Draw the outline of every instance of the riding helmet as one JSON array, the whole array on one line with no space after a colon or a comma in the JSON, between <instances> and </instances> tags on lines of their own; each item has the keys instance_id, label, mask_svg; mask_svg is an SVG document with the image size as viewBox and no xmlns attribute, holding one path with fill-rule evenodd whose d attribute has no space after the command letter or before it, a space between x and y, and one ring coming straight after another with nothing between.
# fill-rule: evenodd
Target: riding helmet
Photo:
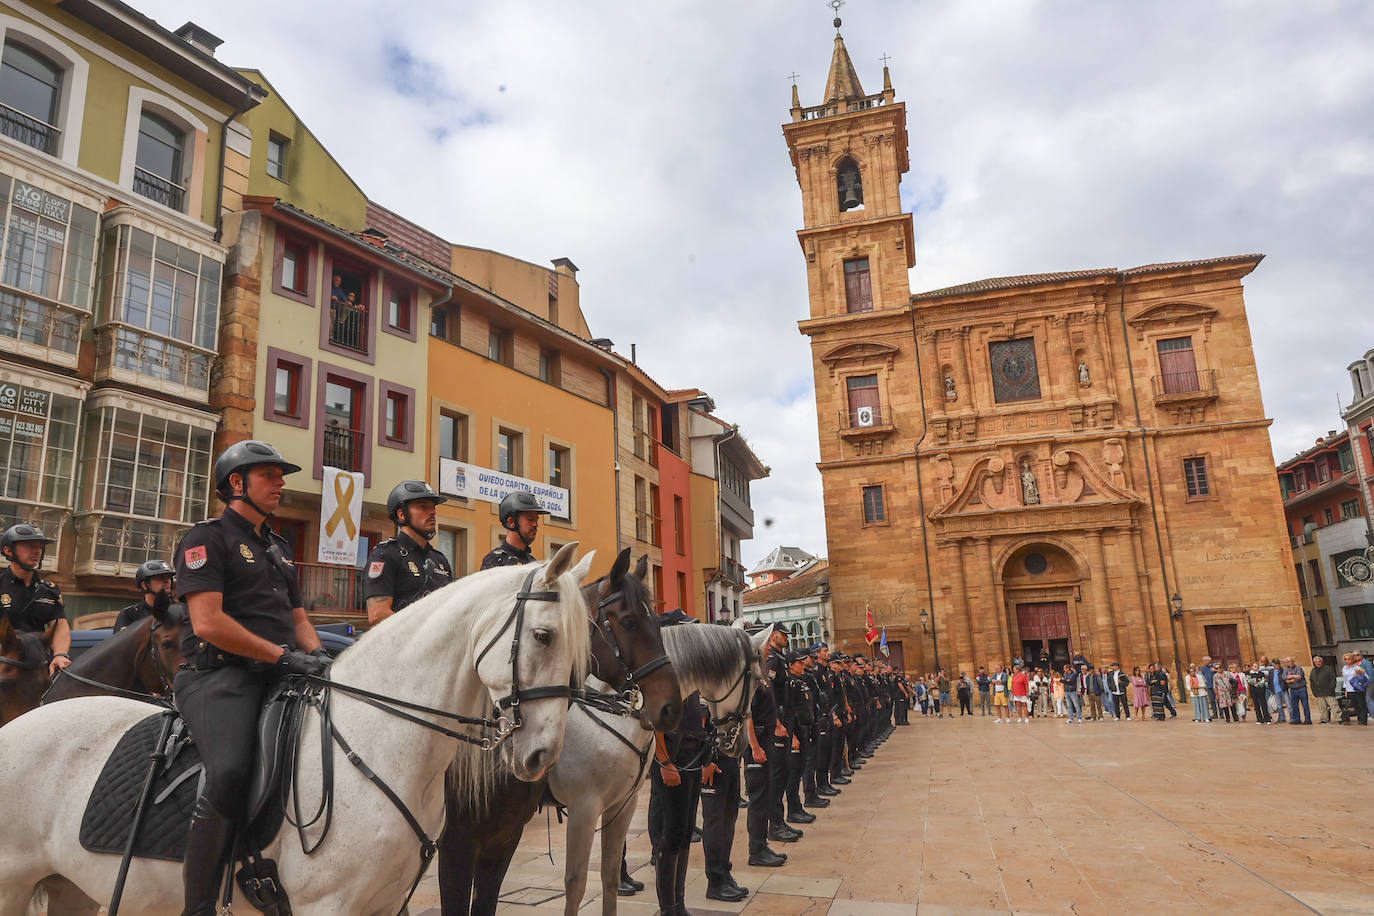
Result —
<instances>
[{"instance_id":1,"label":"riding helmet","mask_svg":"<svg viewBox=\"0 0 1374 916\"><path fill-rule=\"evenodd\" d=\"M387 513L392 522L396 522L396 512L413 501L426 499L433 500L436 504L446 502L447 498L438 493L425 482L418 480L405 480L395 486L390 493L387 502Z\"/></svg>"},{"instance_id":2,"label":"riding helmet","mask_svg":"<svg viewBox=\"0 0 1374 916\"><path fill-rule=\"evenodd\" d=\"M230 446L216 459L213 472L216 491L222 498L231 495L229 477L235 473L243 473L255 466L270 465L281 468L285 475L301 471L301 467L287 460L278 449L268 443L258 440L244 440Z\"/></svg>"},{"instance_id":3,"label":"riding helmet","mask_svg":"<svg viewBox=\"0 0 1374 916\"><path fill-rule=\"evenodd\" d=\"M151 578L159 576L175 576L174 568L162 560L154 559L143 563L136 572L135 577L136 585L141 586Z\"/></svg>"},{"instance_id":4,"label":"riding helmet","mask_svg":"<svg viewBox=\"0 0 1374 916\"><path fill-rule=\"evenodd\" d=\"M499 518L503 527L514 530L515 518L522 513L531 512L546 515L551 513L540 505L532 493L524 490L514 490L507 494L502 500L499 507Z\"/></svg>"},{"instance_id":5,"label":"riding helmet","mask_svg":"<svg viewBox=\"0 0 1374 916\"><path fill-rule=\"evenodd\" d=\"M7 550L17 543L26 542L39 542L45 544L55 543L55 539L47 537L42 529L31 524L21 523L7 528L0 537L0 550Z\"/></svg>"}]
</instances>

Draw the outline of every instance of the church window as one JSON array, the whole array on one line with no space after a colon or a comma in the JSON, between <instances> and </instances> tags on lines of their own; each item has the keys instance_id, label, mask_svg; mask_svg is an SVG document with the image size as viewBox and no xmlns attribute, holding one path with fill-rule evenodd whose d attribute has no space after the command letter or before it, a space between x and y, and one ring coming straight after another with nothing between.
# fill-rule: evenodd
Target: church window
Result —
<instances>
[{"instance_id":1,"label":"church window","mask_svg":"<svg viewBox=\"0 0 1374 916\"><path fill-rule=\"evenodd\" d=\"M1188 498L1206 497L1210 495L1210 488L1205 458L1201 457L1185 458L1183 462Z\"/></svg>"},{"instance_id":2,"label":"church window","mask_svg":"<svg viewBox=\"0 0 1374 916\"><path fill-rule=\"evenodd\" d=\"M871 277L868 258L857 258L844 261L844 271L847 312L854 313L872 311L874 307L872 295Z\"/></svg>"},{"instance_id":3,"label":"church window","mask_svg":"<svg viewBox=\"0 0 1374 916\"><path fill-rule=\"evenodd\" d=\"M842 213L852 209L860 209L864 208L862 180L860 171L856 162L850 158L842 159L837 168L837 193L839 209Z\"/></svg>"},{"instance_id":4,"label":"church window","mask_svg":"<svg viewBox=\"0 0 1374 916\"><path fill-rule=\"evenodd\" d=\"M872 374L862 376L852 376L846 379L849 413L849 426L873 426L882 424L877 376Z\"/></svg>"},{"instance_id":5,"label":"church window","mask_svg":"<svg viewBox=\"0 0 1374 916\"><path fill-rule=\"evenodd\" d=\"M1041 397L1035 348L1033 338L1022 338L1014 340L990 342L989 347L995 402L1000 403L1037 399Z\"/></svg>"},{"instance_id":6,"label":"church window","mask_svg":"<svg viewBox=\"0 0 1374 916\"><path fill-rule=\"evenodd\" d=\"M882 485L863 486L863 500L864 524L877 524L885 521L884 489Z\"/></svg>"},{"instance_id":7,"label":"church window","mask_svg":"<svg viewBox=\"0 0 1374 916\"><path fill-rule=\"evenodd\" d=\"M1164 393L1169 394L1192 392L1202 390L1195 360L1191 336L1158 340L1157 349Z\"/></svg>"}]
</instances>

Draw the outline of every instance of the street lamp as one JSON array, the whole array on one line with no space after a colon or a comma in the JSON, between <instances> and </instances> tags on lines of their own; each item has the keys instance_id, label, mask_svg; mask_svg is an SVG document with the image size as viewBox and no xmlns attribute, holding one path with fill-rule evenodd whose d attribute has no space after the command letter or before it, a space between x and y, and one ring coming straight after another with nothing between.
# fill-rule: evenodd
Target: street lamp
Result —
<instances>
[{"instance_id":1,"label":"street lamp","mask_svg":"<svg viewBox=\"0 0 1374 916\"><path fill-rule=\"evenodd\" d=\"M1172 617L1176 619L1181 617L1183 612L1183 600L1180 594L1176 591L1172 597L1171 602L1173 609Z\"/></svg>"},{"instance_id":2,"label":"street lamp","mask_svg":"<svg viewBox=\"0 0 1374 916\"><path fill-rule=\"evenodd\" d=\"M923 634L927 635L929 634L928 623L928 616L927 611L923 608L920 612L919 617Z\"/></svg>"}]
</instances>

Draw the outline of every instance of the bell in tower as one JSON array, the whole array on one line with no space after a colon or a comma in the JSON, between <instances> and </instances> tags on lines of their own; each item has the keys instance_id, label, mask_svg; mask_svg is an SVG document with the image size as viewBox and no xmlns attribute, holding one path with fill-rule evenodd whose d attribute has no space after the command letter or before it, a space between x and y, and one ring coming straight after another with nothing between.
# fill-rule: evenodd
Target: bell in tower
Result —
<instances>
[{"instance_id":1,"label":"bell in tower","mask_svg":"<svg viewBox=\"0 0 1374 916\"><path fill-rule=\"evenodd\" d=\"M840 162L837 171L837 190L840 213L863 207L863 191L861 174L857 164L853 159L847 158Z\"/></svg>"}]
</instances>

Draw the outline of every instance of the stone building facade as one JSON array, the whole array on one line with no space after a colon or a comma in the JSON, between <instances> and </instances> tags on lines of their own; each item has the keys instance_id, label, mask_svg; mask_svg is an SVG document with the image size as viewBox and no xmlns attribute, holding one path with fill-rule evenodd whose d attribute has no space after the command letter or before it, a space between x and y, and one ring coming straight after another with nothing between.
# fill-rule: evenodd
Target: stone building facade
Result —
<instances>
[{"instance_id":1,"label":"stone building facade","mask_svg":"<svg viewBox=\"0 0 1374 916\"><path fill-rule=\"evenodd\" d=\"M794 89L792 120L783 128L802 193L804 226L798 233L808 272L810 317L798 325L812 345L836 638L841 645L861 649L866 609L903 652L908 670L969 669L1024 657L1064 662L1074 653L1130 666L1160 660L1173 670L1206 654L1239 661L1260 654L1310 656L1289 549L1242 293L1242 280L1260 263L1261 255L990 279L912 295L907 274L914 263L913 219L900 208L899 184L908 164L905 109L894 94L886 67L882 92L866 95L838 34L824 102L803 108Z\"/></svg>"}]
</instances>

